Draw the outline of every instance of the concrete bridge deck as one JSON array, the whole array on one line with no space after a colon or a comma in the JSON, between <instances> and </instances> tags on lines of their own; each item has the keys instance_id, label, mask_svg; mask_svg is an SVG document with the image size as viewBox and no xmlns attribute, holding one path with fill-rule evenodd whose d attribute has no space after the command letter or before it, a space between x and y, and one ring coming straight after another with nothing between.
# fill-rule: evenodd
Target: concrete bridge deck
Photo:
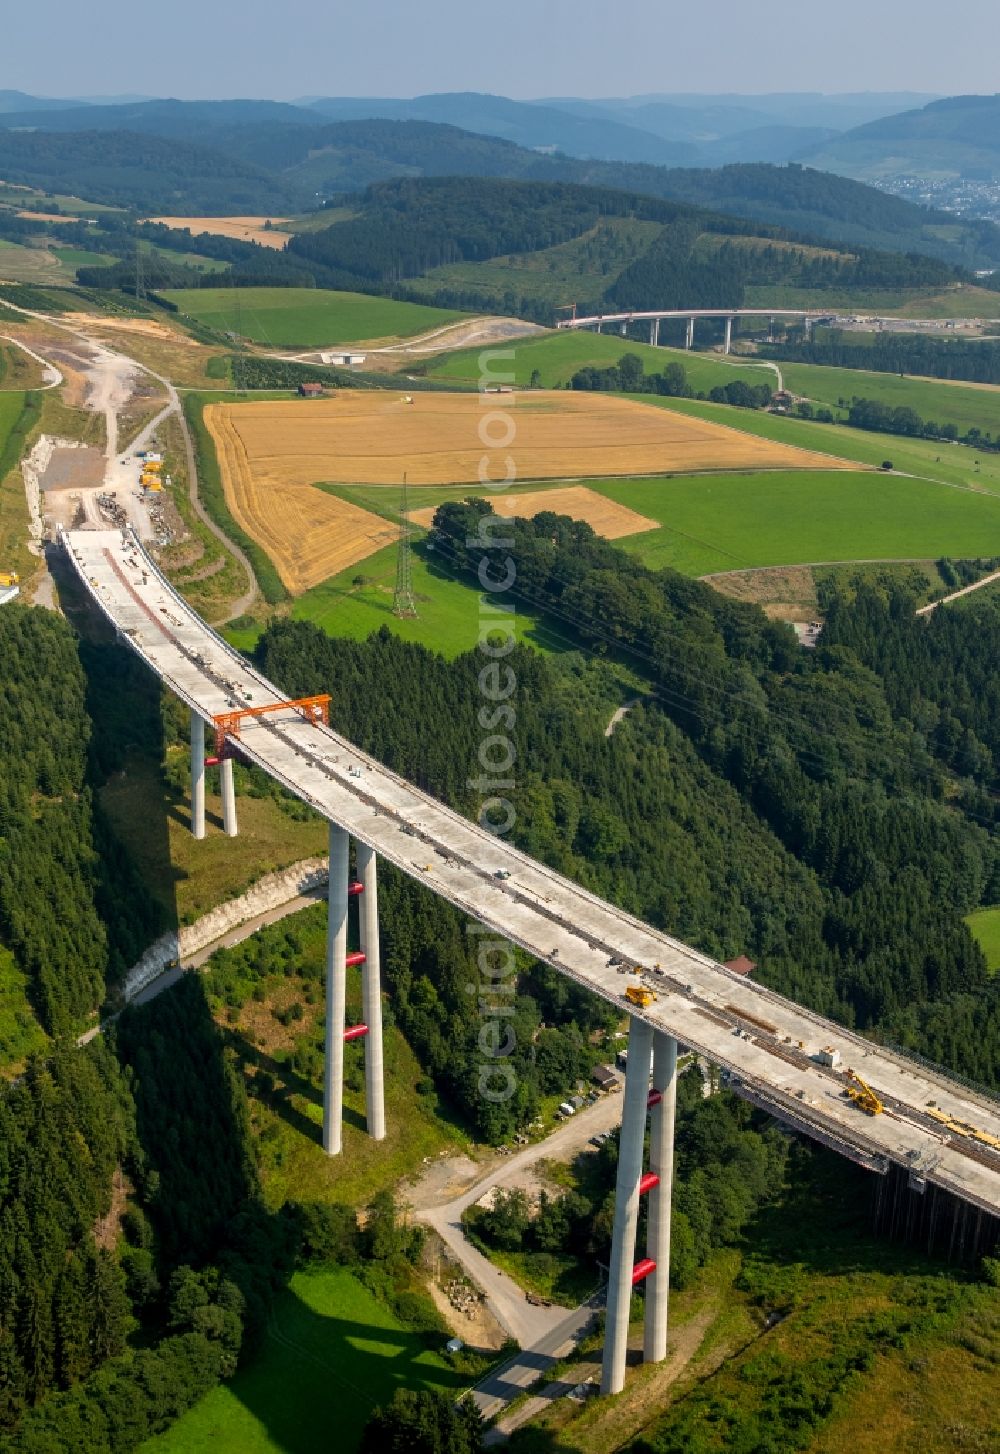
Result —
<instances>
[{"instance_id":1,"label":"concrete bridge deck","mask_svg":"<svg viewBox=\"0 0 1000 1454\"><path fill-rule=\"evenodd\" d=\"M937 1184L991 1215L1000 1214L1000 1103L891 1052L722 967L708 957L601 900L433 799L335 733L290 710L244 724L239 750L322 815L507 941L512 941L625 1012L682 1041L730 1073L740 1091L787 1123L872 1169L884 1171L894 1162L922 1181ZM133 538L112 532L78 530L61 536L71 561L105 616L170 689L206 720L233 707L281 702L286 696L209 628L161 576ZM886 1112L874 1118L863 1113L845 1094L845 1068L852 1067L882 1096ZM637 981L608 962L614 956L644 967L644 980L658 996L645 1011L626 1005L622 992ZM927 1113L935 1108L995 1139L995 1147L944 1127ZM811 1057L826 1046L839 1053L840 1069L825 1068Z\"/></svg>"}]
</instances>

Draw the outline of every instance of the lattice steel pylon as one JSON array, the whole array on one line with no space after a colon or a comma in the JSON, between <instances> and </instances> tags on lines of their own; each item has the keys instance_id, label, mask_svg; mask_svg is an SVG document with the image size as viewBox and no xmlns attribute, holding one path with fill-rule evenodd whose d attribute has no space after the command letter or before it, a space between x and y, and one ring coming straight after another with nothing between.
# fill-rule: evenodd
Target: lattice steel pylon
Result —
<instances>
[{"instance_id":1,"label":"lattice steel pylon","mask_svg":"<svg viewBox=\"0 0 1000 1454\"><path fill-rule=\"evenodd\" d=\"M397 567L393 611L396 616L402 618L414 618L418 616L412 585L412 576L408 511L407 479L404 473L399 512L399 529L397 555Z\"/></svg>"}]
</instances>

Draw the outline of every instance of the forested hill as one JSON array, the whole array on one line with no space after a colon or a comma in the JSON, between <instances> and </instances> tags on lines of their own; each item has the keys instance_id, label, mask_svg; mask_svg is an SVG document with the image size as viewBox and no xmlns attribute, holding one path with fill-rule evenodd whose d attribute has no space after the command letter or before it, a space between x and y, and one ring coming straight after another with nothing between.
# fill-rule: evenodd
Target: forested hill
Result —
<instances>
[{"instance_id":1,"label":"forested hill","mask_svg":"<svg viewBox=\"0 0 1000 1454\"><path fill-rule=\"evenodd\" d=\"M937 100L923 107L871 121L827 142L810 153L817 165L828 166L855 176L878 175L886 170L887 157L891 159L894 172L922 176L947 174L981 178L1000 175L1000 95L966 95Z\"/></svg>"},{"instance_id":2,"label":"forested hill","mask_svg":"<svg viewBox=\"0 0 1000 1454\"><path fill-rule=\"evenodd\" d=\"M474 176L576 183L680 200L857 246L924 253L961 266L985 268L1000 264L1000 228L921 208L842 177L801 167L754 164L689 169L682 148L647 135L669 166L650 160L616 160L616 155L650 157L648 150L614 152L614 122L565 116L570 127L588 127L607 144L586 147L588 158L519 145L500 117L495 136L436 121L357 116L332 122L308 108L257 101L161 102L1 114L0 176L139 210L180 214L293 213L392 176ZM637 139L645 133L623 126Z\"/></svg>"},{"instance_id":3,"label":"forested hill","mask_svg":"<svg viewBox=\"0 0 1000 1454\"><path fill-rule=\"evenodd\" d=\"M281 181L281 177L204 145L123 130L74 132L20 131L0 128L0 174L7 182L24 183L49 192L83 196L97 203L153 212L166 208L183 213L219 215L268 212L280 214L304 204L297 190Z\"/></svg>"},{"instance_id":4,"label":"forested hill","mask_svg":"<svg viewBox=\"0 0 1000 1454\"><path fill-rule=\"evenodd\" d=\"M544 293L545 257L538 256L538 272L521 269L509 273L509 297L497 298L497 282L504 277L496 268L483 274L464 268L458 276L447 271L450 264L482 264L509 255L546 254L553 265L561 260L555 249L578 238L585 253L594 294L574 294L580 312L605 311L609 308L740 307L749 284L800 284L814 289L943 288L961 276L945 263L922 256L813 247L768 224L748 224L678 202L576 184L515 181L479 178L400 179L371 186L356 215L329 228L294 235L284 255L267 260L268 273L279 282L282 270L313 268L318 284L405 296L408 280L423 279L418 297L454 308L500 308L548 323L556 320L554 301ZM651 224L627 240L623 254L615 224L621 219ZM608 249L608 266L598 266L602 247Z\"/></svg>"},{"instance_id":5,"label":"forested hill","mask_svg":"<svg viewBox=\"0 0 1000 1454\"><path fill-rule=\"evenodd\" d=\"M672 572L648 570L579 523L547 514L511 525L495 566L498 580L515 560L518 597L592 652L624 655L649 685L643 701L608 740L600 701L601 669L572 656L548 662L525 650L508 657L518 684L512 733L518 766L515 838L525 849L615 902L720 958L746 951L769 984L879 1038L900 1041L994 1087L1000 1085L1000 992L962 918L974 907L1000 899L993 798L1000 755L964 707L934 697L902 703L853 647L836 645L806 654L789 629ZM331 691L338 727L393 767L466 812L478 811L468 783L477 745L475 655L449 664L384 632L363 647L330 641L314 626L287 622L272 625L259 644L260 665L292 692ZM400 1021L452 1095L460 1098L475 1059L476 1021L453 961L455 933L436 933L425 907L418 911L421 972L436 986L433 999L421 988L407 954L387 956ZM441 557L475 578L483 551L470 549L485 502L440 507L434 539ZM374 719L366 709L374 681L400 682L391 710ZM866 636L870 608L860 603L856 630Z\"/></svg>"}]
</instances>

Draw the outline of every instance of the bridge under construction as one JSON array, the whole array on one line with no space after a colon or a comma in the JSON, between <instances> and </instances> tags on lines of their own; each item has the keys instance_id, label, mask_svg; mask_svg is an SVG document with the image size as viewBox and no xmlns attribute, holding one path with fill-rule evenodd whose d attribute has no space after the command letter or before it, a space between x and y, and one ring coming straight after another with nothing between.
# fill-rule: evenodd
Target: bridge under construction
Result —
<instances>
[{"instance_id":1,"label":"bridge under construction","mask_svg":"<svg viewBox=\"0 0 1000 1454\"><path fill-rule=\"evenodd\" d=\"M330 1155L341 1151L344 1039L365 1038L368 1132L384 1136L376 864L378 854L505 941L515 944L629 1015L630 1030L609 1283L602 1390L615 1393L623 1387L631 1287L646 1282L645 1357L657 1361L666 1356L674 1116L678 1040L721 1067L735 1090L785 1123L876 1173L902 1173L915 1192L936 1186L963 1200L979 1223L1000 1215L1000 1103L924 1065L887 1050L745 978L595 896L419 790L326 725L324 697L293 703L208 626L170 586L130 532L77 530L59 536L83 585L120 636L191 710L192 832L204 837L205 729L216 732L226 832L238 832L231 752L260 767L328 821L330 857L323 1146ZM363 964L364 1024L348 1028L345 1017L347 963ZM360 954L347 953L348 905L353 896L360 903ZM646 1255L636 1256L638 1209L641 1196L650 1199ZM349 841L357 843L357 881L349 880ZM650 1122L650 1165L643 1169L646 1122Z\"/></svg>"}]
</instances>

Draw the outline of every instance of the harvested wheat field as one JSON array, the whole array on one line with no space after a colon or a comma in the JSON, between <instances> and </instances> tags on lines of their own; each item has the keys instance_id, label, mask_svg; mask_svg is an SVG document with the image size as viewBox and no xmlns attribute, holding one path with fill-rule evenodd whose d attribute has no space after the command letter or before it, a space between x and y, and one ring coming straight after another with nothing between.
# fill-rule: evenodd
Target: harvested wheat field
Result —
<instances>
[{"instance_id":1,"label":"harvested wheat field","mask_svg":"<svg viewBox=\"0 0 1000 1454\"><path fill-rule=\"evenodd\" d=\"M505 518L518 517L532 519L540 513L551 511L589 524L598 535L612 540L659 528L660 522L646 517L628 507L611 500L584 486L571 486L505 496L489 493L488 498L495 513ZM409 519L425 527L430 527L436 512L436 506L409 512Z\"/></svg>"},{"instance_id":2,"label":"harvested wheat field","mask_svg":"<svg viewBox=\"0 0 1000 1454\"><path fill-rule=\"evenodd\" d=\"M313 485L314 474L298 481L273 477L255 468L233 423L234 409L213 403L204 410L205 422L215 442L227 505L242 529L268 553L288 590L296 596L389 544L398 534L393 524L359 507L328 494Z\"/></svg>"},{"instance_id":3,"label":"harvested wheat field","mask_svg":"<svg viewBox=\"0 0 1000 1454\"><path fill-rule=\"evenodd\" d=\"M518 480L636 476L718 469L832 469L842 462L661 408L607 396L556 391L480 399L478 394L416 393L409 404L402 393L344 390L325 400L261 402L227 407L257 479L273 483L328 482L399 485L405 471L411 486L478 483L481 460L488 450L491 474L502 479L508 454L512 457Z\"/></svg>"},{"instance_id":4,"label":"harvested wheat field","mask_svg":"<svg viewBox=\"0 0 1000 1454\"><path fill-rule=\"evenodd\" d=\"M265 224L269 221L275 226L289 219L281 217L247 216L222 218L218 217L180 217L161 216L144 219L148 222L160 224L172 229L188 231L193 236L208 234L221 236L241 241L253 242L276 249L284 249L290 239L290 234L265 228Z\"/></svg>"}]
</instances>

